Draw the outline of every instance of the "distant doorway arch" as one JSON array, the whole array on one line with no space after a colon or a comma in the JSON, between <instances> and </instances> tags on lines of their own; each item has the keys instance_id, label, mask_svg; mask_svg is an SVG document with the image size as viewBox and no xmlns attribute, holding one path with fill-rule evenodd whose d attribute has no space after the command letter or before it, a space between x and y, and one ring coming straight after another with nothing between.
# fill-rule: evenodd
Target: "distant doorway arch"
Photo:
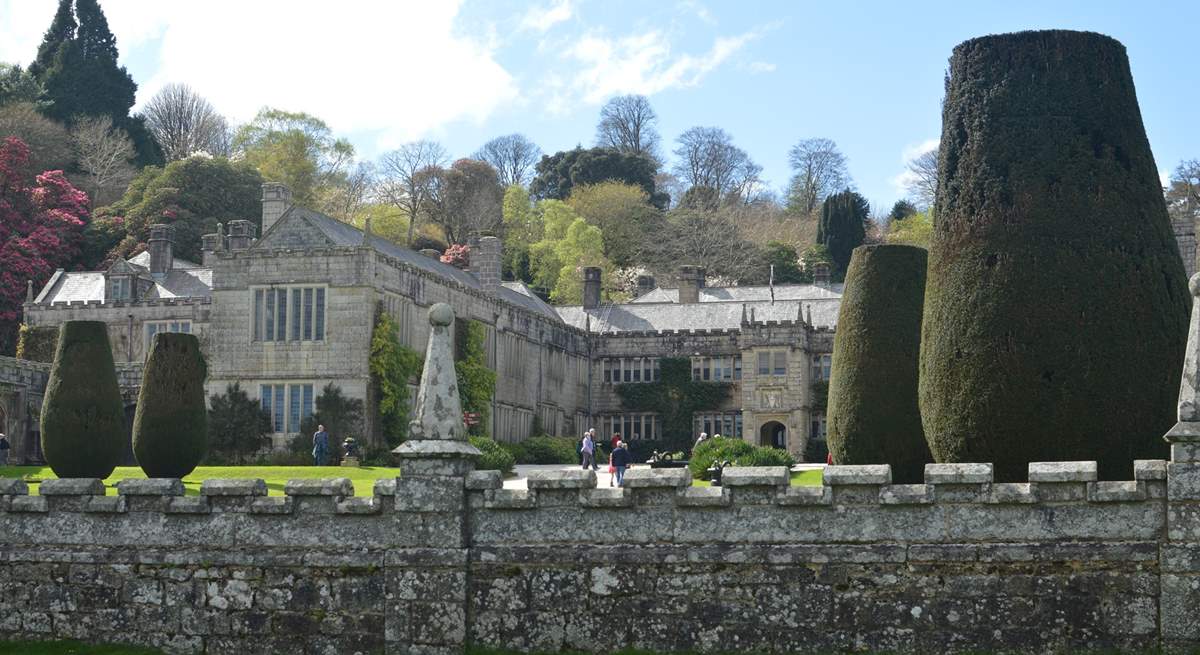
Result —
<instances>
[{"instance_id":1,"label":"distant doorway arch","mask_svg":"<svg viewBox=\"0 0 1200 655\"><path fill-rule=\"evenodd\" d=\"M786 449L786 443L787 431L786 426L777 421L768 421L761 426L759 432L759 446L765 446Z\"/></svg>"}]
</instances>

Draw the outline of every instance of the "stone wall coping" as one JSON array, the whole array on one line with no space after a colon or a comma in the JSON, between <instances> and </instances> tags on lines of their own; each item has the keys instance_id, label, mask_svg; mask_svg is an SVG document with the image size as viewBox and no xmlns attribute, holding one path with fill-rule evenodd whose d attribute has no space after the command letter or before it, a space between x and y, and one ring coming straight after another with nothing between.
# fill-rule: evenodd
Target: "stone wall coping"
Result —
<instances>
[{"instance_id":1,"label":"stone wall coping","mask_svg":"<svg viewBox=\"0 0 1200 655\"><path fill-rule=\"evenodd\" d=\"M107 492L103 481L97 478L53 478L42 481L39 486L39 496L102 496Z\"/></svg>"},{"instance_id":2,"label":"stone wall coping","mask_svg":"<svg viewBox=\"0 0 1200 655\"><path fill-rule=\"evenodd\" d=\"M722 507L731 505L732 495L725 486L719 487L690 487L681 489L676 498L676 504L685 507Z\"/></svg>"},{"instance_id":3,"label":"stone wall coping","mask_svg":"<svg viewBox=\"0 0 1200 655\"><path fill-rule=\"evenodd\" d=\"M980 484L991 483L994 478L994 466L989 463L927 463L924 469L924 481L929 484Z\"/></svg>"},{"instance_id":4,"label":"stone wall coping","mask_svg":"<svg viewBox=\"0 0 1200 655\"><path fill-rule=\"evenodd\" d=\"M15 478L0 478L0 496L17 495L23 496L28 494L28 485L23 479Z\"/></svg>"},{"instance_id":5,"label":"stone wall coping","mask_svg":"<svg viewBox=\"0 0 1200 655\"><path fill-rule=\"evenodd\" d=\"M396 478L388 478L376 480L373 487L373 492L375 496L394 496L396 487Z\"/></svg>"},{"instance_id":6,"label":"stone wall coping","mask_svg":"<svg viewBox=\"0 0 1200 655\"><path fill-rule=\"evenodd\" d=\"M498 489L503 487L503 477L500 471L493 470L481 471L476 470L468 474L465 484L467 489L476 490Z\"/></svg>"},{"instance_id":7,"label":"stone wall coping","mask_svg":"<svg viewBox=\"0 0 1200 655\"><path fill-rule=\"evenodd\" d=\"M596 487L596 473L590 469L566 469L568 470L544 471L534 471L529 474L527 484L529 490L554 489L587 489Z\"/></svg>"},{"instance_id":8,"label":"stone wall coping","mask_svg":"<svg viewBox=\"0 0 1200 655\"><path fill-rule=\"evenodd\" d=\"M202 482L200 494L204 496L266 496L268 491L264 479L207 479Z\"/></svg>"},{"instance_id":9,"label":"stone wall coping","mask_svg":"<svg viewBox=\"0 0 1200 655\"><path fill-rule=\"evenodd\" d=\"M1093 461L1067 461L1063 462L1032 462L1028 464L1028 481L1037 483L1046 482L1092 482L1097 480L1097 463Z\"/></svg>"},{"instance_id":10,"label":"stone wall coping","mask_svg":"<svg viewBox=\"0 0 1200 655\"><path fill-rule=\"evenodd\" d=\"M1134 460L1134 480L1165 480L1167 477L1167 462L1164 460Z\"/></svg>"},{"instance_id":11,"label":"stone wall coping","mask_svg":"<svg viewBox=\"0 0 1200 655\"><path fill-rule=\"evenodd\" d=\"M729 487L764 486L777 487L788 486L790 479L790 469L785 466L759 467L735 467L727 467L722 471L721 480L722 486Z\"/></svg>"},{"instance_id":12,"label":"stone wall coping","mask_svg":"<svg viewBox=\"0 0 1200 655\"><path fill-rule=\"evenodd\" d=\"M883 485L891 483L891 470L889 464L881 465L831 465L824 468L823 479L825 485Z\"/></svg>"},{"instance_id":13,"label":"stone wall coping","mask_svg":"<svg viewBox=\"0 0 1200 655\"><path fill-rule=\"evenodd\" d=\"M686 488L691 486L692 478L689 468L666 468L654 469L647 467L637 467L627 471L624 478L624 486L628 488Z\"/></svg>"},{"instance_id":14,"label":"stone wall coping","mask_svg":"<svg viewBox=\"0 0 1200 655\"><path fill-rule=\"evenodd\" d=\"M882 505L916 505L931 504L934 499L934 486L927 484L894 484L881 487L879 499Z\"/></svg>"},{"instance_id":15,"label":"stone wall coping","mask_svg":"<svg viewBox=\"0 0 1200 655\"><path fill-rule=\"evenodd\" d=\"M340 477L342 478L318 479L298 479L288 480L285 486L284 493L288 496L354 496L354 486L350 478Z\"/></svg>"},{"instance_id":16,"label":"stone wall coping","mask_svg":"<svg viewBox=\"0 0 1200 655\"><path fill-rule=\"evenodd\" d=\"M126 496L183 496L185 492L184 485L180 479L166 478L149 478L147 479L126 479L118 481L117 486L118 494Z\"/></svg>"}]
</instances>

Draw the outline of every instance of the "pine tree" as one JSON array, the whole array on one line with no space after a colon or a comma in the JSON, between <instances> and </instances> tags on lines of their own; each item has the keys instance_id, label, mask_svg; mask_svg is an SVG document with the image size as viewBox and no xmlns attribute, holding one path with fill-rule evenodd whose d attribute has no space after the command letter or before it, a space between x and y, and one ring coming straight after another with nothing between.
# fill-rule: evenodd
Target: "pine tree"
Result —
<instances>
[{"instance_id":1,"label":"pine tree","mask_svg":"<svg viewBox=\"0 0 1200 655\"><path fill-rule=\"evenodd\" d=\"M74 38L77 25L72 9L72 0L60 0L57 10L50 26L45 34L34 61L29 67L29 72L36 77L41 77L44 72L50 68L58 52L63 44L70 41Z\"/></svg>"},{"instance_id":2,"label":"pine tree","mask_svg":"<svg viewBox=\"0 0 1200 655\"><path fill-rule=\"evenodd\" d=\"M838 273L845 274L853 249L862 244L865 238L865 224L869 217L869 205L865 198L849 188L839 193L829 196L822 205L821 215L818 225L817 243L826 246Z\"/></svg>"}]
</instances>

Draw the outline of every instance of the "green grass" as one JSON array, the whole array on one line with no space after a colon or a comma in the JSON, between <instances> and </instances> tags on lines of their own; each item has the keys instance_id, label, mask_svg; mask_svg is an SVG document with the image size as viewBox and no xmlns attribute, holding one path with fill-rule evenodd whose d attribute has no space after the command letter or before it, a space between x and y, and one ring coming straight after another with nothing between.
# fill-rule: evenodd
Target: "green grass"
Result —
<instances>
[{"instance_id":1,"label":"green grass","mask_svg":"<svg viewBox=\"0 0 1200 655\"><path fill-rule=\"evenodd\" d=\"M0 641L0 655L162 655L162 651L151 649L125 645L94 645L71 641L39 642L20 642Z\"/></svg>"},{"instance_id":2,"label":"green grass","mask_svg":"<svg viewBox=\"0 0 1200 655\"><path fill-rule=\"evenodd\" d=\"M183 480L186 495L198 495L202 480L207 479L249 479L260 478L266 481L269 495L281 496L287 481L293 479L348 478L353 482L357 496L369 496L373 494L373 487L376 480L396 477L400 469L383 467L249 466L214 466L210 467L199 467ZM37 482L55 477L50 467L28 466L0 467L0 477L14 477L26 479L30 484L30 493L36 494ZM121 479L146 478L140 467L118 467L111 476L104 481L108 488L108 495L116 495L116 483Z\"/></svg>"},{"instance_id":3,"label":"green grass","mask_svg":"<svg viewBox=\"0 0 1200 655\"><path fill-rule=\"evenodd\" d=\"M796 471L791 472L790 481L791 486L821 486L823 482L823 471L819 469ZM692 486L705 487L711 486L708 481L698 480L693 480Z\"/></svg>"}]
</instances>

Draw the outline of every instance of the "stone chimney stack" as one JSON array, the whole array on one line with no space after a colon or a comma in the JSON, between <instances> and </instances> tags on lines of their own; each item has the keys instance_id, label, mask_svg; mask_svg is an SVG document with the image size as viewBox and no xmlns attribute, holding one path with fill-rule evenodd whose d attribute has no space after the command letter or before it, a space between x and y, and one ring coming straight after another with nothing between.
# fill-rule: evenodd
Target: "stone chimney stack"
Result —
<instances>
[{"instance_id":1,"label":"stone chimney stack","mask_svg":"<svg viewBox=\"0 0 1200 655\"><path fill-rule=\"evenodd\" d=\"M231 252L248 249L254 243L255 237L255 226L250 221L244 220L234 220L229 223L228 247Z\"/></svg>"},{"instance_id":2,"label":"stone chimney stack","mask_svg":"<svg viewBox=\"0 0 1200 655\"><path fill-rule=\"evenodd\" d=\"M150 263L150 272L155 275L164 275L173 268L173 251L174 229L171 225L155 224L151 226L149 243Z\"/></svg>"},{"instance_id":3,"label":"stone chimney stack","mask_svg":"<svg viewBox=\"0 0 1200 655\"><path fill-rule=\"evenodd\" d=\"M830 268L828 264L824 263L818 263L814 265L813 271L814 283L819 286L826 286L830 284Z\"/></svg>"},{"instance_id":4,"label":"stone chimney stack","mask_svg":"<svg viewBox=\"0 0 1200 655\"><path fill-rule=\"evenodd\" d=\"M262 188L262 233L266 233L273 224L285 213L292 203L292 194L288 187L279 183L263 183Z\"/></svg>"},{"instance_id":5,"label":"stone chimney stack","mask_svg":"<svg viewBox=\"0 0 1200 655\"><path fill-rule=\"evenodd\" d=\"M602 270L598 267L585 267L583 270L583 309L592 309L597 308L600 304L602 276Z\"/></svg>"},{"instance_id":6,"label":"stone chimney stack","mask_svg":"<svg viewBox=\"0 0 1200 655\"><path fill-rule=\"evenodd\" d=\"M202 235L202 265L207 266L211 266L216 257L216 253L222 249L223 234L222 233L222 226L218 223L218 232Z\"/></svg>"},{"instance_id":7,"label":"stone chimney stack","mask_svg":"<svg viewBox=\"0 0 1200 655\"><path fill-rule=\"evenodd\" d=\"M493 236L485 236L472 243L469 262L470 270L480 282L485 291L495 292L501 287L501 270L502 242L500 238Z\"/></svg>"},{"instance_id":8,"label":"stone chimney stack","mask_svg":"<svg viewBox=\"0 0 1200 655\"><path fill-rule=\"evenodd\" d=\"M656 287L655 277L646 275L641 275L637 277L637 286L636 297L639 298L653 291Z\"/></svg>"},{"instance_id":9,"label":"stone chimney stack","mask_svg":"<svg viewBox=\"0 0 1200 655\"><path fill-rule=\"evenodd\" d=\"M705 285L706 270L702 267L690 266L682 266L680 270L680 282L678 294L678 302L682 304L693 304L699 302L699 292Z\"/></svg>"}]
</instances>

